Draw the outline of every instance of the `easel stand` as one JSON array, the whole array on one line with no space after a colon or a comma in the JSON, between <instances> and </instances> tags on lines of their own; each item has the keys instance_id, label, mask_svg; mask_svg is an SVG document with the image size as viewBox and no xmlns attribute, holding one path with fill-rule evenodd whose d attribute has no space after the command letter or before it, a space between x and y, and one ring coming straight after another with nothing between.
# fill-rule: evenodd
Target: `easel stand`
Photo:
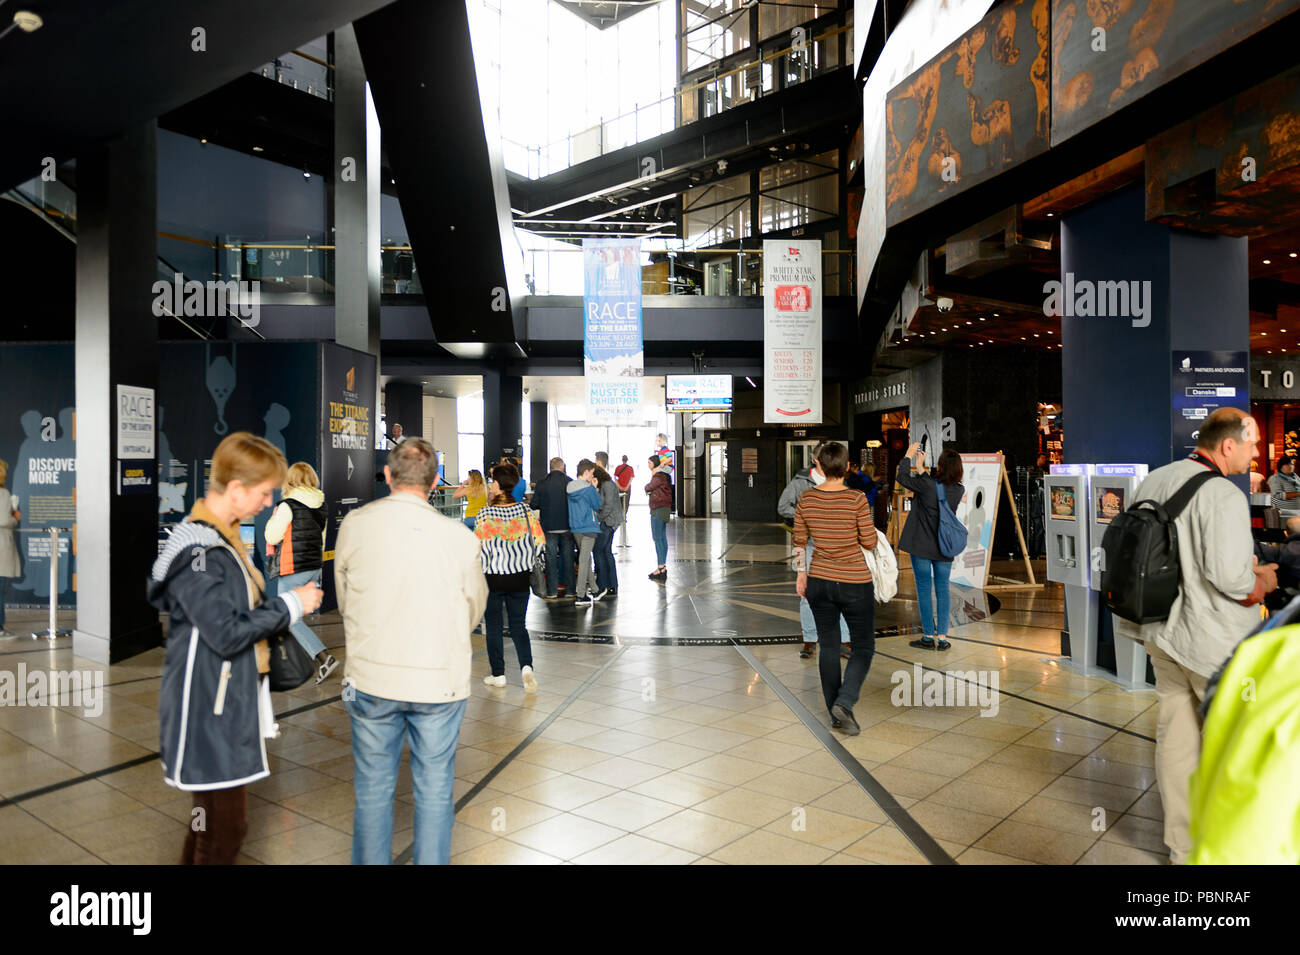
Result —
<instances>
[{"instance_id":1,"label":"easel stand","mask_svg":"<svg viewBox=\"0 0 1300 955\"><path fill-rule=\"evenodd\" d=\"M1036 590L1044 585L1037 582L1028 552L1020 518L1004 462L1000 467L1001 483L1010 506L1026 572L1029 579L1025 582L986 573L984 590L990 592L1011 592Z\"/></svg>"}]
</instances>

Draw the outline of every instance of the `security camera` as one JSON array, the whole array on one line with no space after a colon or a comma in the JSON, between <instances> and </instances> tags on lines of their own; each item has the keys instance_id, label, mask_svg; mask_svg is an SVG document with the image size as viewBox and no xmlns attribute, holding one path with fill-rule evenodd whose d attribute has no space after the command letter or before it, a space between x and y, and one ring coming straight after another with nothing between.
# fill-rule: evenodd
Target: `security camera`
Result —
<instances>
[{"instance_id":1,"label":"security camera","mask_svg":"<svg viewBox=\"0 0 1300 955\"><path fill-rule=\"evenodd\" d=\"M936 301L936 305L939 310L943 312L950 311L954 306L954 302L951 298L945 297L939 297Z\"/></svg>"},{"instance_id":2,"label":"security camera","mask_svg":"<svg viewBox=\"0 0 1300 955\"><path fill-rule=\"evenodd\" d=\"M727 160L723 159L719 159L717 163L717 169L719 174L725 174L728 166Z\"/></svg>"}]
</instances>

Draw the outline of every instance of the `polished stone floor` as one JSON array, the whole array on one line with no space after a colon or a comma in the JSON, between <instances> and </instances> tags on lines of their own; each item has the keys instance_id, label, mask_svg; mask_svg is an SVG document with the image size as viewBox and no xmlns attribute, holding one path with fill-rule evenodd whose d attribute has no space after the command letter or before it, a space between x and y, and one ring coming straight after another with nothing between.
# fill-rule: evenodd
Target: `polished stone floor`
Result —
<instances>
[{"instance_id":1,"label":"polished stone floor","mask_svg":"<svg viewBox=\"0 0 1300 955\"><path fill-rule=\"evenodd\" d=\"M541 692L525 696L508 647L507 688L488 689L482 638L475 635L474 684L456 759L454 863L934 864L1139 864L1165 861L1153 762L1154 692L1126 692L1104 679L1077 675L1058 654L1062 604L1059 587L987 596L954 588L953 649L941 654L907 646L917 613L909 574L904 573L899 596L877 611L877 652L856 712L863 733L850 739L828 729L814 660L799 660L797 600L787 565L788 537L781 526L674 520L667 583L649 581L654 553L642 512L633 512L629 546L619 552L620 596L587 609L532 600L528 616ZM179 856L192 801L164 785L156 758L160 648L106 669L74 657L66 637L50 645L20 638L0 641L0 671L103 670L107 697L97 717L73 706L0 707L0 863L171 863ZM250 787L250 829L240 860L251 864L348 863L353 804L350 729L335 679L275 697L282 735L269 743L273 774ZM918 665L998 687L982 700L897 699ZM411 782L404 766L398 789L394 851L401 862L412 838ZM334 613L313 621L320 636L342 656L342 627ZM37 625L37 615L11 611L10 629Z\"/></svg>"}]
</instances>

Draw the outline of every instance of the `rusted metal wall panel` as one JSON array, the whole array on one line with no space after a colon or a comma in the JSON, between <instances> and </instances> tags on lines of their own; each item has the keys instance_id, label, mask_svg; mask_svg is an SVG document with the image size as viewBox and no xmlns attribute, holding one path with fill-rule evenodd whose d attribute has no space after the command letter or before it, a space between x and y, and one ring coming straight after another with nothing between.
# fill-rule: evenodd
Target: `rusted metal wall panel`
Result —
<instances>
[{"instance_id":1,"label":"rusted metal wall panel","mask_svg":"<svg viewBox=\"0 0 1300 955\"><path fill-rule=\"evenodd\" d=\"M889 93L886 108L887 223L892 226L1049 148L1049 0L1015 0L993 8L975 27Z\"/></svg>"},{"instance_id":2,"label":"rusted metal wall panel","mask_svg":"<svg viewBox=\"0 0 1300 955\"><path fill-rule=\"evenodd\" d=\"M1300 218L1300 67L1293 68L1152 138L1147 145L1146 180L1146 218L1189 229L1235 235L1261 235L1277 230L1279 223Z\"/></svg>"},{"instance_id":3,"label":"rusted metal wall panel","mask_svg":"<svg viewBox=\"0 0 1300 955\"><path fill-rule=\"evenodd\" d=\"M1052 0L1052 146L1122 109L1153 90L1299 8L1300 0Z\"/></svg>"}]
</instances>

